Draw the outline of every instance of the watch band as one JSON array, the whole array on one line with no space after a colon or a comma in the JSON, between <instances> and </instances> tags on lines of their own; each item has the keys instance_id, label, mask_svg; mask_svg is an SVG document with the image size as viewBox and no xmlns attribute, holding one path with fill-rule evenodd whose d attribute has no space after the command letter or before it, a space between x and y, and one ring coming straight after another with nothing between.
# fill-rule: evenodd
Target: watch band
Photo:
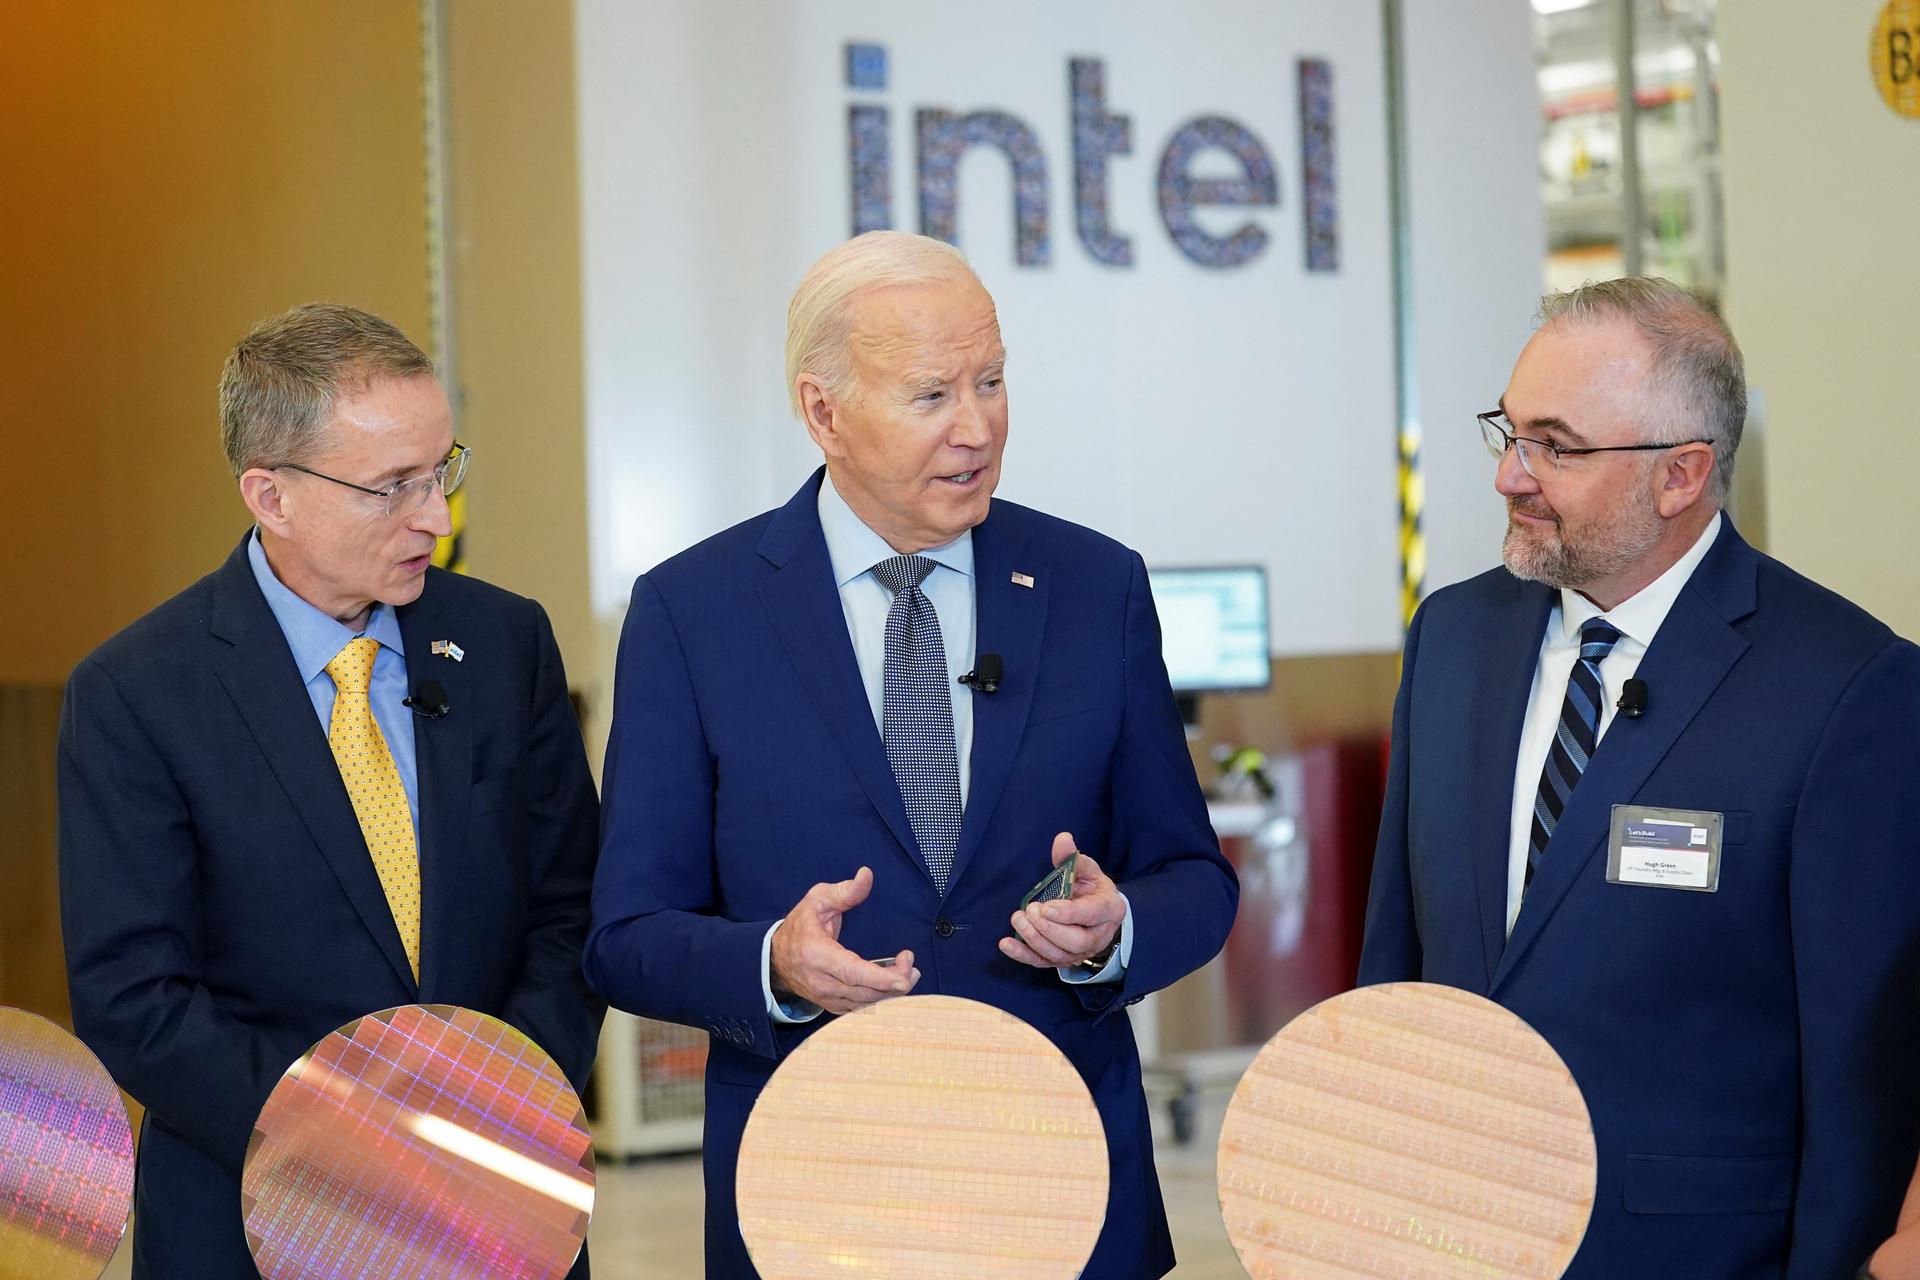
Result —
<instances>
[{"instance_id":1,"label":"watch band","mask_svg":"<svg viewBox=\"0 0 1920 1280\"><path fill-rule=\"evenodd\" d=\"M1120 946L1120 936L1117 931L1113 941L1100 952L1077 963L1074 967L1096 973L1106 968L1112 961Z\"/></svg>"}]
</instances>

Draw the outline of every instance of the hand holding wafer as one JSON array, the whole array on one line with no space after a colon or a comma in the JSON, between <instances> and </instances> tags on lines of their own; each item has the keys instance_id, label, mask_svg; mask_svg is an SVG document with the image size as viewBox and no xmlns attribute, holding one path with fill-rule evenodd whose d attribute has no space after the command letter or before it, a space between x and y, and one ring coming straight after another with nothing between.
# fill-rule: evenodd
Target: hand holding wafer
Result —
<instances>
[{"instance_id":1,"label":"hand holding wafer","mask_svg":"<svg viewBox=\"0 0 1920 1280\"><path fill-rule=\"evenodd\" d=\"M1126 904L1115 885L1093 858L1083 852L1078 854L1071 899L1051 902L1034 902L1012 916L1012 936L1001 939L1000 951L1015 960L1036 968L1072 967L1107 950L1112 944L1126 915ZM1056 866L1075 852L1075 839L1069 831L1057 834L1052 847L1052 861Z\"/></svg>"}]
</instances>

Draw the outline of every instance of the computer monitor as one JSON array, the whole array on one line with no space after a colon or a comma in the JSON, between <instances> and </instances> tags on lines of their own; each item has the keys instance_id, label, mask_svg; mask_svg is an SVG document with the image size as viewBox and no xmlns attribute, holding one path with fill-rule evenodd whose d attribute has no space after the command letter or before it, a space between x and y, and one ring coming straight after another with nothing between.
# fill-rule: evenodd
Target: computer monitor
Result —
<instances>
[{"instance_id":1,"label":"computer monitor","mask_svg":"<svg viewBox=\"0 0 1920 1280\"><path fill-rule=\"evenodd\" d=\"M1266 570L1259 566L1213 566L1150 569L1150 585L1162 630L1162 650L1174 691L1181 697L1183 715L1193 723L1193 698L1200 693L1265 689L1271 680Z\"/></svg>"}]
</instances>

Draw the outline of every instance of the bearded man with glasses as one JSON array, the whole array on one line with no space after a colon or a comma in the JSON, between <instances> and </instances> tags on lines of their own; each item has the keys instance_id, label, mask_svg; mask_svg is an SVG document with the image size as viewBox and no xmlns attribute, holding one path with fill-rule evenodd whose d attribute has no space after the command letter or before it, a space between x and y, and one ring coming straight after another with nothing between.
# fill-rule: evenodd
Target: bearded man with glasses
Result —
<instances>
[{"instance_id":1,"label":"bearded man with glasses","mask_svg":"<svg viewBox=\"0 0 1920 1280\"><path fill-rule=\"evenodd\" d=\"M450 407L427 356L387 321L350 308L313 303L261 323L228 357L219 392L224 449L252 525L221 568L128 627L80 664L68 682L58 752L62 917L75 1030L146 1110L136 1182L134 1277L252 1280L257 1274L243 1234L240 1175L257 1115L284 1070L329 1031L372 1012L409 1003L454 1003L504 1019L547 1049L577 1089L585 1086L603 1012L579 972L597 844L597 802L552 630L538 603L429 565L471 453L454 439Z\"/></svg>"},{"instance_id":2,"label":"bearded man with glasses","mask_svg":"<svg viewBox=\"0 0 1920 1280\"><path fill-rule=\"evenodd\" d=\"M1477 415L1508 515L1501 568L1434 594L1409 627L1360 974L1363 983L1424 979L1487 995L1527 1021L1557 1049L1586 1095L1598 1144L1598 1186L1591 1222L1568 1280L1656 1277L1692 1280L1822 1280L1851 1275L1893 1228L1920 1137L1920 1094L1911 1080L1920 1026L1920 651L1864 612L1747 545L1724 512L1746 411L1743 359L1724 323L1702 302L1666 281L1624 278L1549 297L1497 409Z\"/></svg>"}]
</instances>

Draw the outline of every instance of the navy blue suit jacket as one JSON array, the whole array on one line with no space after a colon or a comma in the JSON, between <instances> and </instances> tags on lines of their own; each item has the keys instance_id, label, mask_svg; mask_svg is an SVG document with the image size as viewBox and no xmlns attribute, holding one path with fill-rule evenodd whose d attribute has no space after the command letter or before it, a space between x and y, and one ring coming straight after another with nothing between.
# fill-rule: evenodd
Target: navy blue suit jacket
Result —
<instances>
[{"instance_id":1,"label":"navy blue suit jacket","mask_svg":"<svg viewBox=\"0 0 1920 1280\"><path fill-rule=\"evenodd\" d=\"M978 651L1002 654L1006 676L997 694L975 694L971 783L957 859L943 899L921 861L861 681L817 514L818 471L784 508L739 525L666 562L637 581L620 646L615 713L604 777L603 839L586 960L588 978L617 1007L711 1031L707 1095L708 1277L751 1277L732 1202L737 1143L755 1097L783 1056L820 1025L774 1025L765 1008L760 966L763 935L814 885L874 869L872 896L845 917L841 942L862 956L912 949L923 975L918 991L974 998L1009 1011L1049 1035L1081 1072L1101 1112L1112 1154L1111 1198L1104 1232L1086 1274L1112 1280L1163 1275L1173 1259L1151 1151L1139 1060L1124 1007L1201 965L1222 946L1236 909L1238 885L1209 825L1160 654L1158 625L1141 559L1107 537L1000 500L974 534ZM1020 896L1049 869L1052 837L1069 830L1130 897L1136 945L1122 984L1070 987L1053 971L1019 966L996 949Z\"/></svg>"},{"instance_id":2,"label":"navy blue suit jacket","mask_svg":"<svg viewBox=\"0 0 1920 1280\"><path fill-rule=\"evenodd\" d=\"M411 681L438 679L452 709L441 719L416 718L422 906L421 975L417 986L336 765L285 638L252 576L244 539L224 566L116 635L75 669L68 686L59 741L61 914L75 1027L120 1084L147 1108L136 1181L135 1277L257 1280L243 1232L239 1176L256 1116L286 1067L332 1029L373 1011L414 1002L458 1004L502 1018L542 1044L579 1088L589 1073L603 1009L579 976L596 842L597 803L551 628L538 604L471 579L431 569L420 599L397 610ZM430 655L431 641L450 638L466 650L462 663Z\"/></svg>"},{"instance_id":3,"label":"navy blue suit jacket","mask_svg":"<svg viewBox=\"0 0 1920 1280\"><path fill-rule=\"evenodd\" d=\"M1525 1019L1559 1051L1585 1093L1599 1143L1598 1201L1571 1280L1828 1280L1851 1275L1891 1229L1920 1144L1920 742L1920 651L1856 607L1752 550L1727 523L1672 608L1637 671L1650 690L1644 716L1613 721L1558 825L1509 938L1504 938L1511 791L1523 720L1553 591L1498 570L1435 594L1419 612L1407 641L1360 978L1365 983L1421 978L1487 995ZM1605 848L1614 804L1713 810L1726 814L1719 888L1709 893L1609 884Z\"/></svg>"}]
</instances>

